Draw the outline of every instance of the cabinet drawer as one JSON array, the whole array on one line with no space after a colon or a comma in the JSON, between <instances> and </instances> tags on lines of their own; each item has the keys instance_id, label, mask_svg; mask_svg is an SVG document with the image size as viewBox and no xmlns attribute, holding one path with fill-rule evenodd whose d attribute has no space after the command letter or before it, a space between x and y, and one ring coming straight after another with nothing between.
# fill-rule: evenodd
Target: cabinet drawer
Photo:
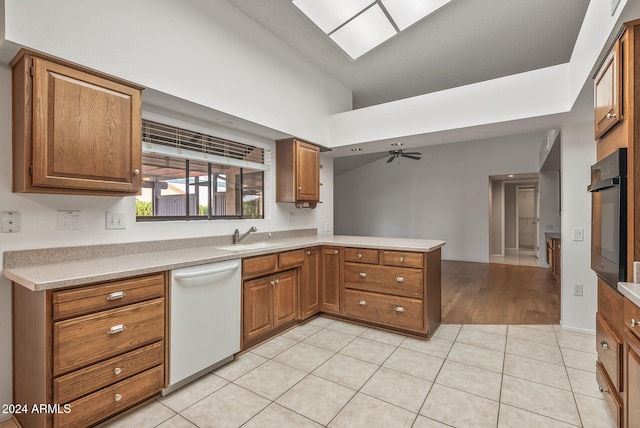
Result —
<instances>
[{"instance_id":1,"label":"cabinet drawer","mask_svg":"<svg viewBox=\"0 0 640 428\"><path fill-rule=\"evenodd\" d=\"M299 249L301 250L297 250L282 252L278 254L278 265L280 269L298 266L302 265L304 261L304 249Z\"/></svg>"},{"instance_id":2,"label":"cabinet drawer","mask_svg":"<svg viewBox=\"0 0 640 428\"><path fill-rule=\"evenodd\" d=\"M159 392L164 386L164 365L156 367L70 403L70 413L58 413L54 415L54 427L72 427L89 426L111 416L148 398Z\"/></svg>"},{"instance_id":3,"label":"cabinet drawer","mask_svg":"<svg viewBox=\"0 0 640 428\"><path fill-rule=\"evenodd\" d=\"M628 299L624 299L624 322L627 330L631 332L640 340L640 308Z\"/></svg>"},{"instance_id":4,"label":"cabinet drawer","mask_svg":"<svg viewBox=\"0 0 640 428\"><path fill-rule=\"evenodd\" d=\"M164 298L160 298L119 308L54 323L53 328L53 375L58 375L116 355L163 339L165 327L164 322L164 310L165 302Z\"/></svg>"},{"instance_id":5,"label":"cabinet drawer","mask_svg":"<svg viewBox=\"0 0 640 428\"><path fill-rule=\"evenodd\" d=\"M383 264L393 266L399 266L419 268L423 268L423 254L421 253L408 252L396 251L383 251Z\"/></svg>"},{"instance_id":6,"label":"cabinet drawer","mask_svg":"<svg viewBox=\"0 0 640 428\"><path fill-rule=\"evenodd\" d=\"M621 426L623 408L619 397L613 386L607 376L604 368L600 363L596 363L596 380L600 390L603 395L603 398L615 422L615 426Z\"/></svg>"},{"instance_id":7,"label":"cabinet drawer","mask_svg":"<svg viewBox=\"0 0 640 428\"><path fill-rule=\"evenodd\" d=\"M598 307L597 312L607 323L612 330L621 338L623 334L624 322L624 298L620 293L598 277Z\"/></svg>"},{"instance_id":8,"label":"cabinet drawer","mask_svg":"<svg viewBox=\"0 0 640 428\"><path fill-rule=\"evenodd\" d=\"M158 342L128 353L68 374L53 380L53 397L54 403L64 404L104 387L125 379L162 363L164 358L164 342Z\"/></svg>"},{"instance_id":9,"label":"cabinet drawer","mask_svg":"<svg viewBox=\"0 0 640 428\"><path fill-rule=\"evenodd\" d=\"M622 384L621 380L622 356L622 342L615 334L598 313L596 316L596 344L598 359L608 374L616 390L621 392Z\"/></svg>"},{"instance_id":10,"label":"cabinet drawer","mask_svg":"<svg viewBox=\"0 0 640 428\"><path fill-rule=\"evenodd\" d=\"M349 262L360 263L379 264L379 251L375 249L367 249L349 248L344 249L345 261Z\"/></svg>"},{"instance_id":11,"label":"cabinet drawer","mask_svg":"<svg viewBox=\"0 0 640 428\"><path fill-rule=\"evenodd\" d=\"M420 331L424 329L424 316L423 303L421 300L383 295L379 294L353 290L344 290L344 311L345 315L359 319L410 330L418 330Z\"/></svg>"},{"instance_id":12,"label":"cabinet drawer","mask_svg":"<svg viewBox=\"0 0 640 428\"><path fill-rule=\"evenodd\" d=\"M164 273L150 276L130 279L94 285L62 291L54 292L52 297L53 307L53 320L67 318L117 307L164 296Z\"/></svg>"},{"instance_id":13,"label":"cabinet drawer","mask_svg":"<svg viewBox=\"0 0 640 428\"><path fill-rule=\"evenodd\" d=\"M344 275L345 287L349 288L395 295L422 298L423 294L422 277L422 270L418 269L373 265L368 265L345 263Z\"/></svg>"},{"instance_id":14,"label":"cabinet drawer","mask_svg":"<svg viewBox=\"0 0 640 428\"><path fill-rule=\"evenodd\" d=\"M243 259L243 276L247 277L252 276L256 276L270 273L275 271L277 267L277 254L266 254L268 255L259 256Z\"/></svg>"}]
</instances>

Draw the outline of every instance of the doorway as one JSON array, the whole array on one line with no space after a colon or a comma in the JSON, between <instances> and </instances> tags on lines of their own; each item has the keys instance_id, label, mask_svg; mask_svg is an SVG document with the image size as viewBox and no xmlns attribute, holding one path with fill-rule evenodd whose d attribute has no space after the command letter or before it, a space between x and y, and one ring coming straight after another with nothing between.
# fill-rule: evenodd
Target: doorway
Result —
<instances>
[{"instance_id":1,"label":"doorway","mask_svg":"<svg viewBox=\"0 0 640 428\"><path fill-rule=\"evenodd\" d=\"M509 264L531 266L539 266L539 206L538 173L504 176L490 176L490 246L489 259L490 263Z\"/></svg>"}]
</instances>

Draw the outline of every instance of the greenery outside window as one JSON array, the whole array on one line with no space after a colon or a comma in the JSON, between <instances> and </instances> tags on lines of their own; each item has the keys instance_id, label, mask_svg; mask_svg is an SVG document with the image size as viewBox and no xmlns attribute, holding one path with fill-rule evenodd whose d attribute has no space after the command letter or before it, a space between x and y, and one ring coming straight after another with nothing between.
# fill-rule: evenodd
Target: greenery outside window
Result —
<instances>
[{"instance_id":1,"label":"greenery outside window","mask_svg":"<svg viewBox=\"0 0 640 428\"><path fill-rule=\"evenodd\" d=\"M220 139L210 136L145 120L143 121L142 194L136 198L136 215L138 221L190 219L249 219L264 218L264 172L267 168L264 161L264 149L253 146Z\"/></svg>"}]
</instances>

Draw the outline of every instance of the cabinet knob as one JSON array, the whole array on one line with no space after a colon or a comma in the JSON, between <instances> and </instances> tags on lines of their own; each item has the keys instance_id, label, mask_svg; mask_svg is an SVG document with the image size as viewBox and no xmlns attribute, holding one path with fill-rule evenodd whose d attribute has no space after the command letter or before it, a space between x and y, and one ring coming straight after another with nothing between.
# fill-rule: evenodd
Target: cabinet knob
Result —
<instances>
[{"instance_id":1,"label":"cabinet knob","mask_svg":"<svg viewBox=\"0 0 640 428\"><path fill-rule=\"evenodd\" d=\"M279 284L280 280L279 282L279 279L276 279L275 282L275 284Z\"/></svg>"},{"instance_id":2,"label":"cabinet knob","mask_svg":"<svg viewBox=\"0 0 640 428\"><path fill-rule=\"evenodd\" d=\"M117 375L121 374L122 371L121 368L117 367L114 370L114 374Z\"/></svg>"},{"instance_id":3,"label":"cabinet knob","mask_svg":"<svg viewBox=\"0 0 640 428\"><path fill-rule=\"evenodd\" d=\"M602 348L602 349L607 350L609 349L609 346L607 342L603 340L603 341L600 342L600 344Z\"/></svg>"},{"instance_id":4,"label":"cabinet knob","mask_svg":"<svg viewBox=\"0 0 640 428\"><path fill-rule=\"evenodd\" d=\"M273 285L271 286L275 285L275 281L273 280L271 280L270 283L270 285Z\"/></svg>"},{"instance_id":5,"label":"cabinet knob","mask_svg":"<svg viewBox=\"0 0 640 428\"><path fill-rule=\"evenodd\" d=\"M636 326L640 325L640 322L635 320L636 319L631 319L630 324L632 327L636 327Z\"/></svg>"},{"instance_id":6,"label":"cabinet knob","mask_svg":"<svg viewBox=\"0 0 640 428\"><path fill-rule=\"evenodd\" d=\"M118 393L116 393L114 397L114 400L117 402L121 400L122 399L122 395Z\"/></svg>"},{"instance_id":7,"label":"cabinet knob","mask_svg":"<svg viewBox=\"0 0 640 428\"><path fill-rule=\"evenodd\" d=\"M607 119L611 119L616 117L616 114L614 113L608 113L606 116Z\"/></svg>"},{"instance_id":8,"label":"cabinet knob","mask_svg":"<svg viewBox=\"0 0 640 428\"><path fill-rule=\"evenodd\" d=\"M400 257L400 262L404 262L404 257Z\"/></svg>"},{"instance_id":9,"label":"cabinet knob","mask_svg":"<svg viewBox=\"0 0 640 428\"><path fill-rule=\"evenodd\" d=\"M396 277L396 282L400 283L404 283L405 282L405 278L401 277Z\"/></svg>"},{"instance_id":10,"label":"cabinet knob","mask_svg":"<svg viewBox=\"0 0 640 428\"><path fill-rule=\"evenodd\" d=\"M136 168L136 169L133 170L133 174L135 175L139 175L140 174L140 170Z\"/></svg>"},{"instance_id":11,"label":"cabinet knob","mask_svg":"<svg viewBox=\"0 0 640 428\"><path fill-rule=\"evenodd\" d=\"M405 312L405 308L403 307L398 306L398 307L395 308L395 311L398 312L402 313Z\"/></svg>"},{"instance_id":12,"label":"cabinet knob","mask_svg":"<svg viewBox=\"0 0 640 428\"><path fill-rule=\"evenodd\" d=\"M334 254L338 254L338 250L334 250Z\"/></svg>"},{"instance_id":13,"label":"cabinet knob","mask_svg":"<svg viewBox=\"0 0 640 428\"><path fill-rule=\"evenodd\" d=\"M300 186L301 187L297 187L298 192L302 191L302 187Z\"/></svg>"},{"instance_id":14,"label":"cabinet knob","mask_svg":"<svg viewBox=\"0 0 640 428\"><path fill-rule=\"evenodd\" d=\"M122 324L121 324L110 327L110 328L107 332L107 334L114 334L119 333L125 330L126 328L126 326Z\"/></svg>"},{"instance_id":15,"label":"cabinet knob","mask_svg":"<svg viewBox=\"0 0 640 428\"><path fill-rule=\"evenodd\" d=\"M361 278L365 278L367 277L366 273L362 272L360 274L359 272L359 277Z\"/></svg>"},{"instance_id":16,"label":"cabinet knob","mask_svg":"<svg viewBox=\"0 0 640 428\"><path fill-rule=\"evenodd\" d=\"M358 303L359 305L366 306L366 301L364 300L360 300Z\"/></svg>"},{"instance_id":17,"label":"cabinet knob","mask_svg":"<svg viewBox=\"0 0 640 428\"><path fill-rule=\"evenodd\" d=\"M360 253L357 254L358 259L361 259L362 258L362 254Z\"/></svg>"},{"instance_id":18,"label":"cabinet knob","mask_svg":"<svg viewBox=\"0 0 640 428\"><path fill-rule=\"evenodd\" d=\"M307 255L311 255L311 251L309 250L307 250L306 253Z\"/></svg>"},{"instance_id":19,"label":"cabinet knob","mask_svg":"<svg viewBox=\"0 0 640 428\"><path fill-rule=\"evenodd\" d=\"M117 292L113 292L108 295L106 299L109 301L123 299L125 296L126 298L126 293L123 291L119 291Z\"/></svg>"}]
</instances>

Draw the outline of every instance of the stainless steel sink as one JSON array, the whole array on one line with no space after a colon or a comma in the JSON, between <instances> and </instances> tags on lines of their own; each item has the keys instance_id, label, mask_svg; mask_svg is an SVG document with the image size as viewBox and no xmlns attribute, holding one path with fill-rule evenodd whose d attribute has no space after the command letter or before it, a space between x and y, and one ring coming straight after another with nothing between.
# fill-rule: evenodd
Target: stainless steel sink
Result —
<instances>
[{"instance_id":1,"label":"stainless steel sink","mask_svg":"<svg viewBox=\"0 0 640 428\"><path fill-rule=\"evenodd\" d=\"M217 247L222 250L233 251L246 251L262 249L266 249L276 247L283 245L282 243L262 242L255 242L257 243L237 244L227 246L223 246Z\"/></svg>"}]
</instances>

